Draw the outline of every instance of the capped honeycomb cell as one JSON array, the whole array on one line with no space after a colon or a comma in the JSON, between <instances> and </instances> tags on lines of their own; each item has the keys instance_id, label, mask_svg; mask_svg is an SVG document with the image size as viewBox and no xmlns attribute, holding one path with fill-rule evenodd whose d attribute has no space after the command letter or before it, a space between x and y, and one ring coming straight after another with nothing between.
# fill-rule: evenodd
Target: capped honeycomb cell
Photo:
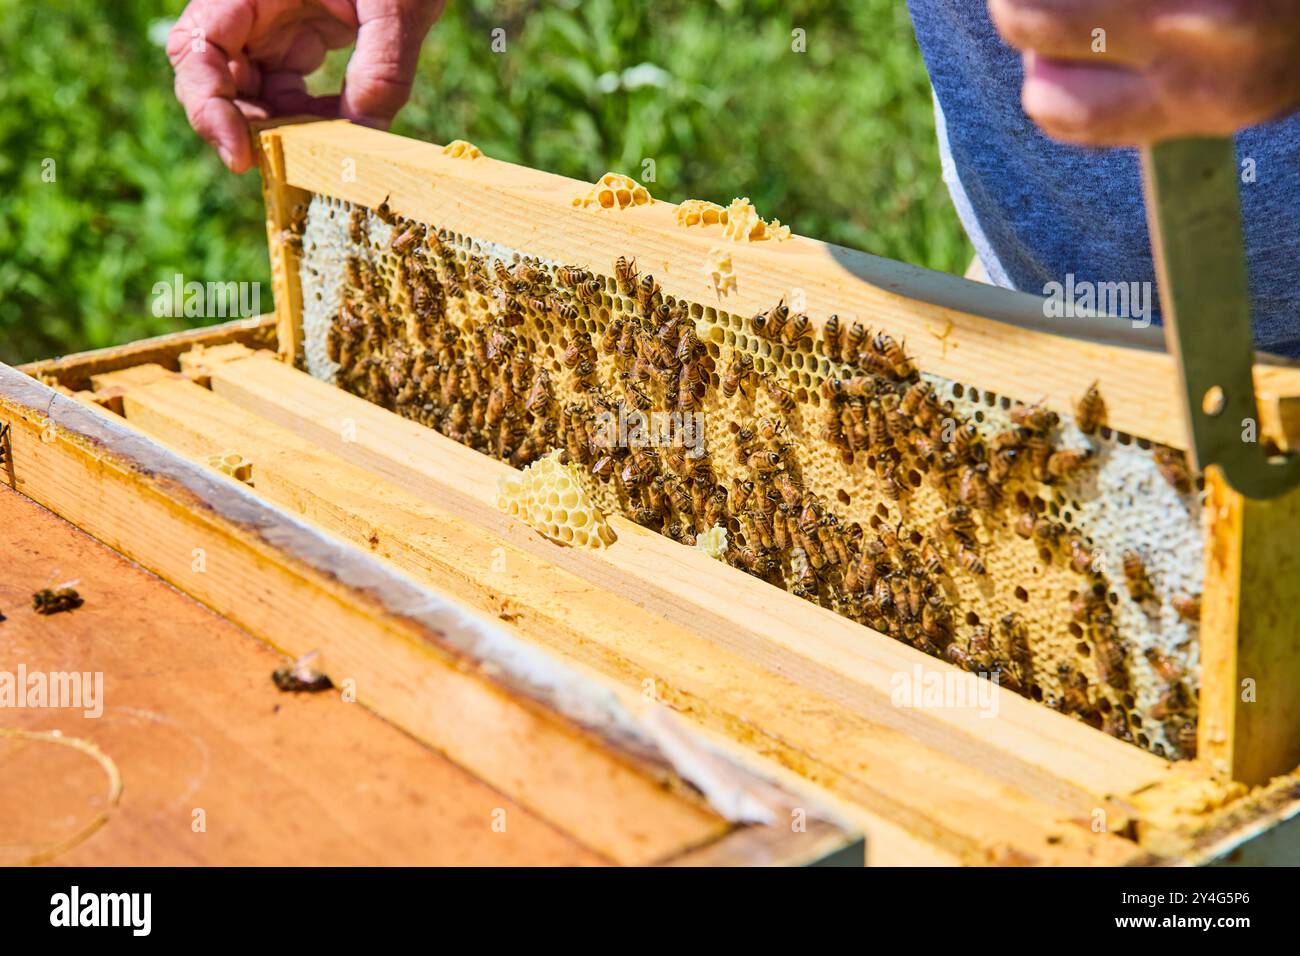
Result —
<instances>
[{"instance_id":1,"label":"capped honeycomb cell","mask_svg":"<svg viewBox=\"0 0 1300 956\"><path fill-rule=\"evenodd\" d=\"M746 198L735 198L727 208L704 200L688 200L679 206L676 215L677 222L685 227L722 224L725 237L737 242L761 241L770 239L779 241L791 238L791 230L776 219L769 221L763 220L750 200Z\"/></svg>"},{"instance_id":2,"label":"capped honeycomb cell","mask_svg":"<svg viewBox=\"0 0 1300 956\"><path fill-rule=\"evenodd\" d=\"M601 548L613 542L615 537L603 515L585 490L576 469L560 461L561 452L557 450L530 464L519 473L502 479L499 484L498 508L520 519L551 540L576 547Z\"/></svg>"}]
</instances>

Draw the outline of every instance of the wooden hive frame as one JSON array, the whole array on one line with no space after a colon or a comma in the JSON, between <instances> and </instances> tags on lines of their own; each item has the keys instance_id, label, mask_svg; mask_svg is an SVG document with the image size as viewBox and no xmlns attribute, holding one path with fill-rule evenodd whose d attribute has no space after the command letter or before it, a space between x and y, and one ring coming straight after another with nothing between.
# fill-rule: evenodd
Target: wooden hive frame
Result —
<instances>
[{"instance_id":1,"label":"wooden hive frame","mask_svg":"<svg viewBox=\"0 0 1300 956\"><path fill-rule=\"evenodd\" d=\"M1286 557L1287 539L1272 526L1279 506L1244 503L1211 480L1211 555L1217 562L1207 580L1200 764L1176 767L1018 697L1005 695L996 721L965 710L901 710L890 704L890 676L917 666L943 672L945 665L616 517L617 545L597 554L555 547L495 509L496 479L510 468L278 362L233 349L202 370L209 391L169 374L193 339L152 355L153 370L107 356L30 367L98 404L118 407L132 424L193 460L232 446L254 461L257 493L380 555L473 608L508 615L526 636L628 692L653 691L738 755L762 754L766 771L811 779L868 831L879 861L1129 863L1150 860L1152 850L1204 861L1235 847L1242 832L1205 810L1228 798L1216 766L1251 784L1295 767L1297 729L1287 685L1297 666L1288 624L1254 611L1267 592L1248 564L1268 541ZM1184 445L1172 364L1147 334L1098 328L1104 343L1024 328L1042 316L1042 302L796 237L787 243L730 246L738 284L726 308L757 313L797 285L815 323L833 308L877 317L929 370L1044 401L1063 410L1095 379L1110 399L1112 426L1178 447ZM261 138L281 358L294 359L299 349L297 263L280 239L294 205L313 192L373 207L384 199L402 214L578 266L602 268L614 248L651 264L666 293L700 299L700 264L719 239L679 227L667 202L605 214L571 205L587 184L487 160L456 161L435 148L341 123L277 127ZM1256 371L1275 438L1287 443L1287 395L1299 394L1297 372L1265 359ZM1245 820L1292 818L1293 782L1261 792ZM1254 710L1236 704L1238 672L1271 655ZM365 508L347 490L352 480L383 488ZM506 576L478 559L494 551L506 556ZM1252 624L1236 627L1237 609L1249 610ZM1111 832L1092 832L1099 812ZM341 477L322 488L322 473Z\"/></svg>"}]
</instances>

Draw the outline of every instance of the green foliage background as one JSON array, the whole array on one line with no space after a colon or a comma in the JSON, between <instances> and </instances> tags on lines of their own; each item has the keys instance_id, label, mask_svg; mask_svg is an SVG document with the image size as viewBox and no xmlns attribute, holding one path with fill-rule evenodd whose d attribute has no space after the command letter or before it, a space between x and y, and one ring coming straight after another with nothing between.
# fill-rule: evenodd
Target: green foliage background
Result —
<instances>
[{"instance_id":1,"label":"green foliage background","mask_svg":"<svg viewBox=\"0 0 1300 956\"><path fill-rule=\"evenodd\" d=\"M639 177L646 158L655 160L654 196L675 201L695 197L724 202L742 194L801 233L934 268L959 271L971 256L940 179L927 81L904 5L896 0L840 0L798 3L775 0L454 0L426 43L414 98L395 124L395 132L437 142L468 138L493 156L589 180L612 168ZM255 173L234 178L190 131L171 91L171 73L161 46L167 23L184 6L178 1L0 0L0 360L14 362L121 342L178 328L185 320L155 318L149 309L152 286L178 272L201 281L261 281L264 309L271 305L259 185ZM348 54L340 50L311 82L319 90L336 89ZM491 52L492 30L506 29L507 52ZM791 52L791 30L806 30L806 53ZM56 182L41 181L44 159L56 161Z\"/></svg>"}]
</instances>

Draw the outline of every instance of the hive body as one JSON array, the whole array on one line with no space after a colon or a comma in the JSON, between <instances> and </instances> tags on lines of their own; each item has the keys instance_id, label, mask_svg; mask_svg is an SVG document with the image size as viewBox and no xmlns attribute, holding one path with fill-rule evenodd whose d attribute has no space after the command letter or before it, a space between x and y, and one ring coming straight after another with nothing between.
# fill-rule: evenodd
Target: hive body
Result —
<instances>
[{"instance_id":1,"label":"hive body","mask_svg":"<svg viewBox=\"0 0 1300 956\"><path fill-rule=\"evenodd\" d=\"M1202 539L1197 487L1170 484L1171 453L1099 428L1093 436L996 395L923 373L868 315L812 322L799 314L797 294L758 317L736 316L710 304L664 298L653 278L611 249L608 272L597 275L395 216L317 195L306 218L300 271L305 364L311 373L520 468L546 457L583 486L583 498L692 546L716 526L727 529L721 558L773 584L1169 757L1191 756L1196 709L1197 627L1185 604L1200 592ZM701 298L724 302L715 264L701 262ZM1150 593L1126 585L1124 556L1141 557Z\"/></svg>"}]
</instances>

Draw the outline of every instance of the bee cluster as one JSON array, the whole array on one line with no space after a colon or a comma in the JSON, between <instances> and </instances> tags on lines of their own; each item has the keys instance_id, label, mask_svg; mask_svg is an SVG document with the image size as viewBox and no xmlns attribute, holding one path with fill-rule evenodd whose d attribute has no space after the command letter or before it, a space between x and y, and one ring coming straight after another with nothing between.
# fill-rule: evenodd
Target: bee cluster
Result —
<instances>
[{"instance_id":1,"label":"bee cluster","mask_svg":"<svg viewBox=\"0 0 1300 956\"><path fill-rule=\"evenodd\" d=\"M606 275L543 261L407 220L384 205L334 208L347 218L339 293L329 301L325 346L338 385L519 468L557 450L597 504L687 545L718 526L727 530L726 562L772 584L1122 737L1172 757L1194 754L1195 690L1183 664L1151 646L1139 654L1121 633L1118 596L1092 539L1055 501L1095 467L1096 449L1085 436L1104 429L1105 405L1095 387L1080 400L1067 442L1057 414L1028 404L979 411L954 397L951 384L922 374L899 341L833 315L820 327L784 302L747 319L665 295L655 278L621 256ZM598 420L659 412L703 415L705 448L610 443ZM1129 605L1152 603L1151 585L1136 551L1122 562ZM1157 448L1153 456L1169 484L1187 495L1193 482L1179 453ZM1163 691L1134 686L1134 670L1163 677ZM1032 598L1023 584L1026 568L1042 578ZM1180 614L1193 621L1195 596L1184 595ZM304 264L304 289L311 287L310 249Z\"/></svg>"}]
</instances>

